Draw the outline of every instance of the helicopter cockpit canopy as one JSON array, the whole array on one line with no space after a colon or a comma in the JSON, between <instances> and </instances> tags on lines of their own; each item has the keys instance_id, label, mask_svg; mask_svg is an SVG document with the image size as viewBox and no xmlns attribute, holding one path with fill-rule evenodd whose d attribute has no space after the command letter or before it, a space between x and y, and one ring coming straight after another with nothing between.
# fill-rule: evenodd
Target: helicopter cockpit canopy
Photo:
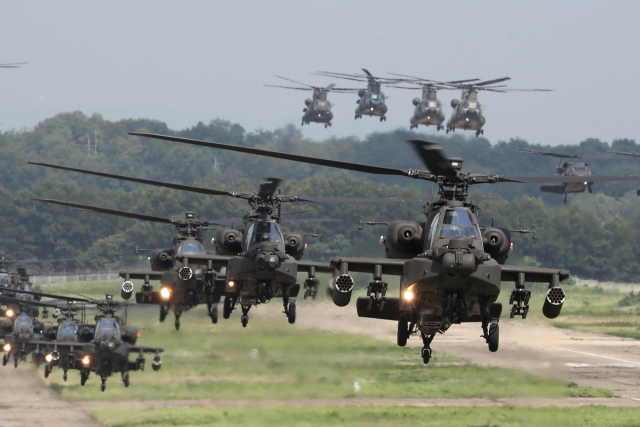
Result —
<instances>
[{"instance_id":1,"label":"helicopter cockpit canopy","mask_svg":"<svg viewBox=\"0 0 640 427\"><path fill-rule=\"evenodd\" d=\"M481 235L479 227L475 219L470 215L469 210L462 208L449 208L438 213L432 221L429 235L430 245L432 248L437 242L436 235L441 239L462 238L475 239L480 239ZM440 229L438 230L439 225Z\"/></svg>"},{"instance_id":2,"label":"helicopter cockpit canopy","mask_svg":"<svg viewBox=\"0 0 640 427\"><path fill-rule=\"evenodd\" d=\"M77 334L78 327L75 323L75 322L70 321L66 321L62 323L58 329L58 337L69 336L73 336Z\"/></svg>"},{"instance_id":3,"label":"helicopter cockpit canopy","mask_svg":"<svg viewBox=\"0 0 640 427\"><path fill-rule=\"evenodd\" d=\"M202 244L195 240L186 240L179 245L176 251L176 256L201 255L206 255L206 251Z\"/></svg>"},{"instance_id":4,"label":"helicopter cockpit canopy","mask_svg":"<svg viewBox=\"0 0 640 427\"><path fill-rule=\"evenodd\" d=\"M11 278L9 274L7 273L0 273L0 286L8 287L11 283Z\"/></svg>"},{"instance_id":5,"label":"helicopter cockpit canopy","mask_svg":"<svg viewBox=\"0 0 640 427\"><path fill-rule=\"evenodd\" d=\"M589 172L589 168L585 165L572 165L569 170L570 172L575 173L585 173Z\"/></svg>"},{"instance_id":6,"label":"helicopter cockpit canopy","mask_svg":"<svg viewBox=\"0 0 640 427\"><path fill-rule=\"evenodd\" d=\"M253 249L257 249L261 244L268 243L275 243L284 252L284 240L279 225L273 220L258 220L251 224L246 234L244 242L244 250L249 251Z\"/></svg>"},{"instance_id":7,"label":"helicopter cockpit canopy","mask_svg":"<svg viewBox=\"0 0 640 427\"><path fill-rule=\"evenodd\" d=\"M31 330L32 328L32 323L30 318L26 315L21 315L16 318L14 326L14 331L16 332L21 329L27 329Z\"/></svg>"},{"instance_id":8,"label":"helicopter cockpit canopy","mask_svg":"<svg viewBox=\"0 0 640 427\"><path fill-rule=\"evenodd\" d=\"M109 334L113 335L120 336L120 332L119 327L115 319L111 318L104 318L99 321L99 323L96 328L96 338L102 335Z\"/></svg>"}]
</instances>

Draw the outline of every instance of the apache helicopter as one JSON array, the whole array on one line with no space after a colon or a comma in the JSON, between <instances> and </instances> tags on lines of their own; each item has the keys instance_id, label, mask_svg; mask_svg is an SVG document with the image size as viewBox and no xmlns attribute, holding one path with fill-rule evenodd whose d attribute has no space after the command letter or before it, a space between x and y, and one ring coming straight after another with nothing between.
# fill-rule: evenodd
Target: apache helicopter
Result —
<instances>
[{"instance_id":1,"label":"apache helicopter","mask_svg":"<svg viewBox=\"0 0 640 427\"><path fill-rule=\"evenodd\" d=\"M96 324L78 324L76 330L77 340L56 339L54 343L43 341L38 344L47 344L52 351L45 356L47 363L59 361L63 352L68 358L68 368L79 369L81 376L81 385L85 385L90 373L94 372L102 379L101 390L105 391L107 378L120 371L125 388L129 386L129 371L144 370L145 362L144 353L151 353L155 354L152 364L153 371L161 370L162 360L160 356L164 349L135 345L140 335L136 327L126 325L127 321L127 305L114 300L112 294L106 294L105 300L99 300L69 291L64 291L81 297L70 297L51 294L42 294L43 297L65 300L69 302L93 305L102 314L95 316ZM125 315L124 320L114 315L123 305L125 309ZM138 358L134 362L128 361L131 353L138 353ZM75 347L80 347L82 356L79 364ZM50 329L47 335L52 338L54 331ZM60 332L59 326L56 333L59 338ZM72 324L67 331L71 332ZM86 310L92 307L82 307Z\"/></svg>"},{"instance_id":2,"label":"apache helicopter","mask_svg":"<svg viewBox=\"0 0 640 427\"><path fill-rule=\"evenodd\" d=\"M571 158L574 162L563 162L562 159L556 168L556 175L547 177L515 176L511 176L508 178L518 181L529 183L561 183L557 185L540 186L541 191L557 194L564 194L564 203L567 203L567 195L573 193L580 193L586 190L592 193L592 185L597 182L636 181L640 181L640 176L636 175L593 175L588 163L576 161L580 159L608 157L603 155L589 156L583 156L578 154L566 155L521 148L516 148L517 151L524 153L542 155L561 158Z\"/></svg>"},{"instance_id":3,"label":"apache helicopter","mask_svg":"<svg viewBox=\"0 0 640 427\"><path fill-rule=\"evenodd\" d=\"M334 83L324 88L312 86L285 78L277 75L276 77L307 87L303 88L299 87L292 87L273 85L263 85L267 87L274 87L306 91L313 90L313 99L309 98L305 100L306 107L303 110L302 125L312 123L324 123L326 128L332 125L331 121L333 117L331 110L332 104L327 99L327 95L329 91L338 92L353 92L358 90L356 89L336 88Z\"/></svg>"},{"instance_id":4,"label":"apache helicopter","mask_svg":"<svg viewBox=\"0 0 640 427\"><path fill-rule=\"evenodd\" d=\"M176 275L173 269L170 275L165 272L161 274L162 286L160 296L165 300L194 284L197 277L201 277L205 286L215 287L216 268L227 268L226 277L220 279L223 284L212 294L225 295L223 317L227 320L237 304L242 307L243 315L241 320L244 327L248 322L248 313L251 306L267 302L273 297L282 297L286 315L290 323L294 323L296 318L295 301L290 300L298 295L300 286L296 283L298 270L308 272L307 287L317 287L316 272L333 271L328 264L300 260L305 250L305 234L297 232L282 233L283 214L280 209L282 203L300 201L316 201L332 203L341 201L333 198L304 199L297 197L282 196L274 194L281 180L271 179L261 184L258 193L230 192L103 173L40 163L29 163L33 164L106 177L210 195L223 195L247 200L252 208L243 218L219 220L207 224L233 225L242 222L245 226L244 231L228 228L219 229L215 240L216 254L176 252L172 257L178 267ZM172 222L166 219L72 203L41 199L50 203L60 204L86 210L160 222ZM287 222L295 223L341 221L336 219L321 218L317 219L292 219ZM123 285L123 298L133 292L133 284L127 279ZM145 293L136 294L137 300L145 301ZM158 253L159 260L170 258L167 254ZM194 271L188 265L204 266ZM160 301L151 294L151 303ZM251 274L236 273L238 268ZM262 227L268 227L269 231L263 231ZM248 263L256 264L250 269ZM129 280L133 273L129 272ZM250 239L247 233L252 233Z\"/></svg>"},{"instance_id":5,"label":"apache helicopter","mask_svg":"<svg viewBox=\"0 0 640 427\"><path fill-rule=\"evenodd\" d=\"M219 224L196 218L195 212L185 212L185 219L170 219L87 205L73 203L50 199L37 199L33 200L66 206L86 211L174 225L178 233L173 240L173 249L136 249L136 253L151 251L149 259L151 270L121 271L120 276L124 278L121 295L123 299L129 299L132 295L134 287L130 280L145 280L141 290L135 294L136 302L140 304L155 304L160 306L160 322L164 322L169 312L173 310L175 317L175 328L180 329L180 318L183 312L190 310L199 304L207 304L208 313L214 324L218 321L218 304L224 292L225 279L219 268L204 273L200 270L196 271L193 277L188 280L178 280L178 273L182 265L177 259L186 256L208 254L203 244L202 231L211 230L210 226ZM155 292L149 281L178 284L169 292L169 288L163 287ZM87 173L92 172L79 169L57 167L57 168ZM95 173L97 175L125 179L116 175Z\"/></svg>"},{"instance_id":6,"label":"apache helicopter","mask_svg":"<svg viewBox=\"0 0 640 427\"><path fill-rule=\"evenodd\" d=\"M339 273L335 280L332 295L335 305L345 306L349 303L355 282L348 271L372 273L373 277L368 289L368 297L358 298L357 305L358 316L398 321L397 345L404 346L411 334L420 333L424 344L422 355L425 364L431 359L431 342L437 333L444 333L453 323L480 322L490 351L497 352L499 341L498 323L502 310L502 304L496 301L501 289L501 282L516 282L510 300L512 318L518 315L526 319L531 292L525 288L525 282L549 283L549 287L543 307L543 314L550 319L560 314L566 296L559 283L569 277L568 270L504 265L510 250L511 237L508 229L499 227L479 227L477 218L480 212L477 206L467 201L467 190L471 185L485 183L522 182L495 174L463 173L461 169L463 160L458 158L445 158L438 144L426 141L410 141L428 170L399 169L338 161L184 138L151 134L129 133L136 135L308 163L367 173L402 176L438 183L440 200L425 205L423 211L427 217L425 222L397 221L389 225L385 241L385 259L334 257L330 263ZM400 297L386 297L387 284L381 280L383 274L400 276Z\"/></svg>"},{"instance_id":7,"label":"apache helicopter","mask_svg":"<svg viewBox=\"0 0 640 427\"><path fill-rule=\"evenodd\" d=\"M437 84L433 82L426 82L421 79L416 77L392 73L389 74L405 78L402 83L418 85L422 90L422 98L414 98L412 102L415 107L413 116L410 120L410 129L418 128L419 124L427 126L431 125L436 126L437 131L444 129L444 125L445 117L441 102L437 97L437 90L454 90L454 88ZM469 79L467 80L451 81L446 83L453 84L457 84L475 81L479 79ZM398 86L394 85L389 87L412 90L418 89L414 87ZM405 80L409 78L413 80Z\"/></svg>"},{"instance_id":8,"label":"apache helicopter","mask_svg":"<svg viewBox=\"0 0 640 427\"><path fill-rule=\"evenodd\" d=\"M335 78L338 78L367 83L367 88L356 90L359 98L356 102L358 105L355 111L355 119L359 119L364 115L380 117L380 121L386 121L387 106L385 102L387 98L381 90L381 86L384 84L398 83L397 79L391 79L375 77L367 70L362 68L365 75L359 74L345 74L322 71L314 74ZM352 91L350 88L343 91Z\"/></svg>"}]
</instances>

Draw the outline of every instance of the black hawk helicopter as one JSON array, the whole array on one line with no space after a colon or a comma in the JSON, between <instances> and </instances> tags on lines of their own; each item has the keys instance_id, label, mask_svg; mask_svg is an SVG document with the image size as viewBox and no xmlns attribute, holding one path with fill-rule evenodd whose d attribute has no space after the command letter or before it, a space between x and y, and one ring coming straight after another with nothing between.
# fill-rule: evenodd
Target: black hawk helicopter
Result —
<instances>
[{"instance_id":1,"label":"black hawk helicopter","mask_svg":"<svg viewBox=\"0 0 640 427\"><path fill-rule=\"evenodd\" d=\"M358 89L335 88L335 84L331 84L326 87L318 87L305 84L286 78L277 75L276 77L301 85L306 87L293 87L274 85L264 85L267 87L274 87L297 90L305 90L303 91L313 90L313 97L305 100L306 107L303 110L303 114L301 125L310 124L311 122L318 123L324 123L326 128L332 125L331 121L333 117L331 110L332 104L327 99L327 95L329 91L338 92L354 92Z\"/></svg>"},{"instance_id":2,"label":"black hawk helicopter","mask_svg":"<svg viewBox=\"0 0 640 427\"><path fill-rule=\"evenodd\" d=\"M414 98L412 102L415 107L413 115L410 121L410 129L418 128L419 125L431 126L436 126L437 131L444 129L445 114L442 108L442 103L437 97L437 90L455 90L453 88L432 82L416 77L392 73L388 73L395 76L399 76L404 78L403 83L415 85L419 87L413 87L399 86L395 85L389 87L412 90L422 88L422 94L421 98ZM468 80L451 81L446 83L453 84L457 84L475 81L479 79L466 79Z\"/></svg>"},{"instance_id":3,"label":"black hawk helicopter","mask_svg":"<svg viewBox=\"0 0 640 427\"><path fill-rule=\"evenodd\" d=\"M339 273L335 280L332 295L335 305L345 306L349 303L355 282L348 271L370 273L373 277L368 289L368 297L358 298L357 305L358 316L397 321L398 325L397 345L404 346L411 334L420 333L424 344L422 355L425 364L431 359L431 342L437 333L444 333L453 324L464 322L479 322L490 351L497 351L499 342L498 322L502 311L502 305L496 301L501 289L501 282L516 282L510 298L511 317L518 315L526 319L529 309L528 304L531 292L525 288L525 282L549 283L542 313L549 318L556 318L560 313L566 296L559 283L570 276L567 270L504 265L509 253L511 238L509 230L501 227L487 227L480 229L477 218L480 212L477 206L467 201L469 187L475 184L507 182L522 182L498 175L461 172L462 159L445 157L438 144L426 141L409 141L428 170L391 168L318 158L163 135L130 133L136 135L314 164L354 171L386 175L404 176L436 183L439 187L440 200L425 205L423 211L427 218L425 222L397 221L389 225L385 241L385 259L334 257L330 263ZM386 297L387 283L382 281L383 274L400 276L400 297Z\"/></svg>"},{"instance_id":4,"label":"black hawk helicopter","mask_svg":"<svg viewBox=\"0 0 640 427\"><path fill-rule=\"evenodd\" d=\"M387 98L381 90L381 86L399 82L398 80L378 77L374 77L368 70L361 68L365 74L346 74L323 71L314 74L335 78L338 78L367 83L367 88L356 90L359 98L356 102L358 104L355 110L355 119L360 119L365 115L379 117L381 122L386 120L386 115L388 108L385 102ZM343 92L348 91L356 91L352 89L344 89Z\"/></svg>"},{"instance_id":5,"label":"black hawk helicopter","mask_svg":"<svg viewBox=\"0 0 640 427\"><path fill-rule=\"evenodd\" d=\"M515 176L510 176L511 179L528 183L558 183L561 185L544 185L540 187L540 191L557 194L564 194L564 203L567 203L567 195L573 193L581 193L587 190L592 193L592 186L596 182L636 181L640 181L640 176L636 175L592 175L592 171L588 164L577 160L592 158L601 158L610 157L606 155L585 156L578 154L573 154L567 155L522 148L516 148L516 151L523 153L542 155L564 159L573 159L573 162L561 161L556 167L556 175L547 177Z\"/></svg>"}]
</instances>

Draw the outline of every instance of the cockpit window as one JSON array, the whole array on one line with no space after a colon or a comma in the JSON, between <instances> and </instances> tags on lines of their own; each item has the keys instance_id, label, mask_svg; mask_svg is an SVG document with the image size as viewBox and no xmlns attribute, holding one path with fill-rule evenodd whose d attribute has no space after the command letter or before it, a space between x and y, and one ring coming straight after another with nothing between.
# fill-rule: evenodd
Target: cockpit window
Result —
<instances>
[{"instance_id":1,"label":"cockpit window","mask_svg":"<svg viewBox=\"0 0 640 427\"><path fill-rule=\"evenodd\" d=\"M379 99L379 98L378 94L372 93L371 95L371 99Z\"/></svg>"},{"instance_id":2,"label":"cockpit window","mask_svg":"<svg viewBox=\"0 0 640 427\"><path fill-rule=\"evenodd\" d=\"M443 221L443 224L441 229L440 238L452 238L459 237L477 239L478 237L477 229L467 210L465 209L452 209L446 211Z\"/></svg>"},{"instance_id":3,"label":"cockpit window","mask_svg":"<svg viewBox=\"0 0 640 427\"><path fill-rule=\"evenodd\" d=\"M21 316L16 319L15 327L16 329L21 328L31 328L32 325L30 320L28 316Z\"/></svg>"},{"instance_id":4,"label":"cockpit window","mask_svg":"<svg viewBox=\"0 0 640 427\"><path fill-rule=\"evenodd\" d=\"M98 328L97 334L117 334L119 333L117 325L114 319L110 319L106 318L108 319L103 319L100 323L99 330Z\"/></svg>"},{"instance_id":5,"label":"cockpit window","mask_svg":"<svg viewBox=\"0 0 640 427\"><path fill-rule=\"evenodd\" d=\"M11 281L10 276L9 274L5 273L0 273L0 285L9 285Z\"/></svg>"},{"instance_id":6,"label":"cockpit window","mask_svg":"<svg viewBox=\"0 0 640 427\"><path fill-rule=\"evenodd\" d=\"M74 335L77 333L77 327L75 324L71 323L65 323L59 327L59 335L63 335L67 336Z\"/></svg>"},{"instance_id":7,"label":"cockpit window","mask_svg":"<svg viewBox=\"0 0 640 427\"><path fill-rule=\"evenodd\" d=\"M428 107L432 108L436 108L438 107L437 102L433 101L429 101L428 103Z\"/></svg>"},{"instance_id":8,"label":"cockpit window","mask_svg":"<svg viewBox=\"0 0 640 427\"><path fill-rule=\"evenodd\" d=\"M327 103L322 101L318 101L317 105L320 107L326 107L327 105Z\"/></svg>"},{"instance_id":9,"label":"cockpit window","mask_svg":"<svg viewBox=\"0 0 640 427\"><path fill-rule=\"evenodd\" d=\"M200 243L194 240L187 240L180 245L177 251L177 255L206 255L206 251Z\"/></svg>"},{"instance_id":10,"label":"cockpit window","mask_svg":"<svg viewBox=\"0 0 640 427\"><path fill-rule=\"evenodd\" d=\"M279 230L274 222L261 221L255 224L255 235L253 241L256 242L261 242L278 243L282 242L282 237ZM254 228L252 226L250 232L254 232Z\"/></svg>"}]
</instances>

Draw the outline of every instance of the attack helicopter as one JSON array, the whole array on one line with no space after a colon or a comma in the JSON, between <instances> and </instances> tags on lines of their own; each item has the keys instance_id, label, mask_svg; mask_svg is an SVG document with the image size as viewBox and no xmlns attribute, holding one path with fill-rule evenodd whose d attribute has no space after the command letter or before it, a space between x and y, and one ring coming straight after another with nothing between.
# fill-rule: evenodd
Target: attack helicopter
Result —
<instances>
[{"instance_id":1,"label":"attack helicopter","mask_svg":"<svg viewBox=\"0 0 640 427\"><path fill-rule=\"evenodd\" d=\"M387 84L397 83L398 79L392 79L375 77L367 70L362 67L362 71L366 74L346 74L321 71L315 74L334 78L338 78L367 83L367 88L356 90L359 98L356 102L358 104L355 111L355 119L360 119L365 115L379 117L381 122L386 120L386 115L388 108L385 102L387 98L381 90L381 86ZM345 90L354 91L351 89L345 89Z\"/></svg>"},{"instance_id":2,"label":"attack helicopter","mask_svg":"<svg viewBox=\"0 0 640 427\"><path fill-rule=\"evenodd\" d=\"M438 90L455 90L453 88L427 81L416 77L392 73L388 74L403 77L403 83L416 85L418 87L410 87L393 85L392 87L402 89L415 90L421 87L422 91L422 98L414 98L412 102L415 107L413 116L410 120L410 129L418 128L419 125L431 126L436 126L437 131L444 129L444 125L445 117L441 102L437 97ZM475 81L479 79L466 79L468 80L451 81L446 83L453 84L457 84Z\"/></svg>"},{"instance_id":3,"label":"attack helicopter","mask_svg":"<svg viewBox=\"0 0 640 427\"><path fill-rule=\"evenodd\" d=\"M305 90L303 91L313 90L313 97L305 100L306 107L303 110L302 125L308 125L312 122L317 123L324 123L325 128L332 126L331 121L333 117L331 110L332 104L327 99L327 95L329 91L338 92L354 92L358 89L335 88L335 84L331 84L326 87L318 87L305 84L286 78L279 76L275 76L281 79L286 80L306 87L294 87L274 85L263 85L267 87L275 87L296 90Z\"/></svg>"},{"instance_id":4,"label":"attack helicopter","mask_svg":"<svg viewBox=\"0 0 640 427\"><path fill-rule=\"evenodd\" d=\"M104 300L99 300L69 291L64 291L80 297L70 297L51 294L41 294L47 298L54 298L76 304L81 302L84 310L97 309L101 314L95 316L96 324L78 324L66 322L61 323L67 327L60 331L60 325L55 329L49 329L45 335L52 339L55 332L56 341L38 341L39 346L45 344L50 352L45 355L44 360L48 363L60 363L62 353L67 356L66 369L80 369L81 383L84 386L92 371L102 379L101 390L105 391L107 378L120 371L124 386L128 387L130 383L129 371L144 370L145 364L144 352L155 354L151 365L154 371L161 370L162 360L160 356L164 349L136 345L140 335L137 328L127 325L127 304L114 300L112 294L106 294ZM123 306L125 310L125 316L123 320L114 314ZM76 339L65 339L61 335L70 335L75 326ZM134 362L129 360L130 355L135 353L139 355ZM81 354L75 350L79 347ZM87 304L96 307L86 307Z\"/></svg>"},{"instance_id":5,"label":"attack helicopter","mask_svg":"<svg viewBox=\"0 0 640 427\"><path fill-rule=\"evenodd\" d=\"M169 312L173 310L175 317L174 324L177 331L180 327L180 318L182 314L200 304L206 304L212 323L218 323L218 305L224 292L225 279L219 268L204 273L200 270L195 272L194 276L188 280L180 281L177 278L182 265L177 259L183 256L196 255L205 255L207 252L203 244L202 231L211 230L210 226L218 224L197 218L194 212L189 211L185 213L185 219L171 219L105 208L50 199L36 199L37 201L66 206L85 211L174 225L178 233L172 241L173 248L143 249L136 248L136 253L151 251L149 259L151 270L121 271L120 276L126 280L122 286L121 297L128 300L132 295L134 286L131 280L143 280L144 282L140 292L135 292L136 302L140 304L155 304L160 306L159 322L164 322ZM163 283L177 283L171 293L165 286L155 292L150 281L159 281ZM42 164L42 165L86 173L92 172L79 169L67 168ZM94 173L103 176L107 175L114 178L123 178L116 175Z\"/></svg>"},{"instance_id":6,"label":"attack helicopter","mask_svg":"<svg viewBox=\"0 0 640 427\"><path fill-rule=\"evenodd\" d=\"M515 282L511 295L511 317L520 316L525 319L529 310L530 290L525 289L525 282L549 283L542 312L547 318L555 318L560 314L566 294L559 284L570 276L568 270L505 265L511 245L511 236L508 229L499 227L485 227L481 230L478 223L479 207L467 201L469 186L477 184L490 184L519 181L495 174L465 173L461 170L463 160L459 158L446 158L438 144L426 141L409 141L428 170L389 168L292 154L156 134L129 133L135 135L221 149L381 175L403 176L437 183L441 200L425 204L423 212L426 216L426 222L394 221L388 227L385 242L385 259L334 257L330 264L339 272L334 282L332 297L336 305L345 306L349 303L355 282L348 272L371 273L373 277L366 296L357 299L358 316L396 321L398 325L397 344L404 347L410 335L420 333L423 341L422 356L424 364L431 359L431 342L437 334L446 332L452 324L467 322L479 322L490 351L497 352L499 344L499 320L503 306L496 301L501 289L501 282ZM383 274L400 276L400 297L386 297L387 283L382 281Z\"/></svg>"},{"instance_id":7,"label":"attack helicopter","mask_svg":"<svg viewBox=\"0 0 640 427\"><path fill-rule=\"evenodd\" d=\"M567 155L522 148L516 148L516 151L523 153L542 155L553 157L573 159L573 162L560 161L556 168L556 175L547 177L511 176L509 178L519 181L529 183L558 183L561 185L544 185L540 187L540 191L557 194L564 194L564 203L567 204L567 195L573 193L581 193L587 190L592 193L592 187L594 183L599 182L634 181L640 181L640 176L636 175L592 175L592 171L588 164L577 160L592 158L600 158L609 157L606 155L584 156L579 154L573 154Z\"/></svg>"},{"instance_id":8,"label":"attack helicopter","mask_svg":"<svg viewBox=\"0 0 640 427\"><path fill-rule=\"evenodd\" d=\"M296 283L298 270L308 272L307 285L317 287L316 272L333 272L329 264L300 260L306 247L304 234L297 232L282 233L283 214L280 209L282 203L301 201L341 202L337 199L329 198L302 199L296 196L283 196L275 193L281 181L277 179L270 179L260 185L260 190L256 193L230 192L123 176L46 164L29 162L31 164L101 176L209 195L221 195L244 199L249 202L251 209L243 218L216 220L207 224L229 225L243 223L245 229L223 228L219 229L215 240L216 254L184 252L175 252L171 258L176 261L177 275L173 269L169 275L165 272L161 274L162 287L159 293L161 298L151 296L151 303L165 300L194 284L199 276L218 291L212 293L224 294L223 318L227 319L238 304L243 310L241 321L246 328L250 306L268 302L273 297L282 297L285 313L290 323L294 323L296 318L296 307L294 298L298 295L300 285ZM86 210L160 222L171 222L166 219L47 199L39 200ZM317 219L291 219L286 221L295 223L342 221L337 219L321 218ZM226 275L221 278L223 286L215 287L216 269L226 268ZM133 284L127 279L123 284L123 298L133 292ZM168 260L170 255L158 253L158 257ZM196 265L200 267L194 270L188 265ZM238 273L237 268L249 274ZM254 268L248 267L253 262Z\"/></svg>"}]
</instances>

